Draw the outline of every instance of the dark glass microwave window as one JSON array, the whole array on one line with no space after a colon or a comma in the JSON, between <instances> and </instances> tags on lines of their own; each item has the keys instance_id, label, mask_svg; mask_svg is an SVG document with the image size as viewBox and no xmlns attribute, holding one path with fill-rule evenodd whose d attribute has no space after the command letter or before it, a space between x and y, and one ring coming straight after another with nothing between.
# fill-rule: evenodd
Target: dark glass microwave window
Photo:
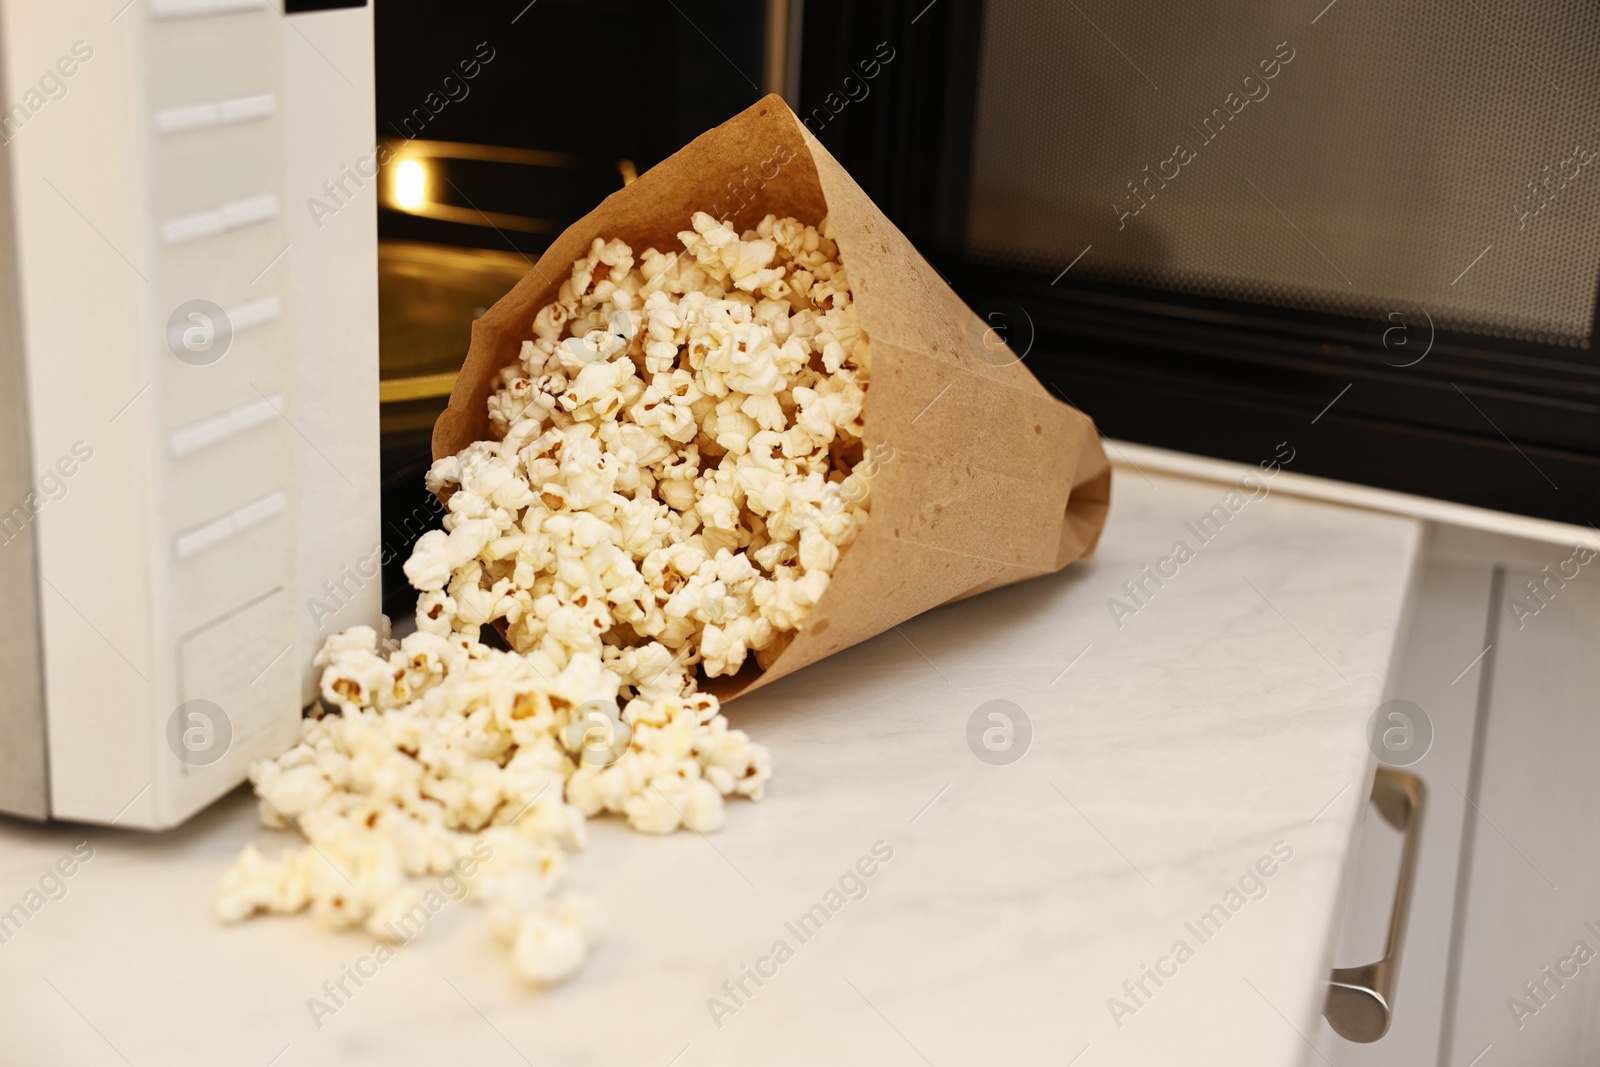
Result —
<instances>
[{"instance_id":1,"label":"dark glass microwave window","mask_svg":"<svg viewBox=\"0 0 1600 1067\"><path fill-rule=\"evenodd\" d=\"M1589 337L1600 264L1600 132L1600 8L1588 4L1330 5L1321 11L1259 0L1212 0L1182 6L989 2L984 12L966 239L969 253L983 261L1056 273L1091 244L1072 275L1338 315L1381 318L1396 308L1425 307L1441 327L1577 347Z\"/></svg>"}]
</instances>

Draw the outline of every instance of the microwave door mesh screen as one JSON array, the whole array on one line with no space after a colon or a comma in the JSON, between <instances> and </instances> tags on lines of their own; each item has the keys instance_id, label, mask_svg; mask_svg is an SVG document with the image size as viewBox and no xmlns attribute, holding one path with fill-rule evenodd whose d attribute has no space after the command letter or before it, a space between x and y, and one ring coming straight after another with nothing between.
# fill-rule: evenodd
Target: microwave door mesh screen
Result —
<instances>
[{"instance_id":1,"label":"microwave door mesh screen","mask_svg":"<svg viewBox=\"0 0 1600 1067\"><path fill-rule=\"evenodd\" d=\"M1496 337L1587 347L1600 263L1600 68L1600 7L1568 3L1439 5L1282 4L1229 0L1145 9L1084 0L1078 5L1012 1L985 5L966 250L977 260L1055 274L1090 244L1072 276L1298 309L1380 319L1398 308L1425 307L1440 326Z\"/></svg>"}]
</instances>

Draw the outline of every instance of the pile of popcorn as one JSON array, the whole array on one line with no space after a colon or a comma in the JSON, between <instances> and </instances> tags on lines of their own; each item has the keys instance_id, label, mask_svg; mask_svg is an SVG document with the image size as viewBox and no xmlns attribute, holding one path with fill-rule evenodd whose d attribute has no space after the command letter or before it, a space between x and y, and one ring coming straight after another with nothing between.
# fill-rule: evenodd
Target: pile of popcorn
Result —
<instances>
[{"instance_id":1,"label":"pile of popcorn","mask_svg":"<svg viewBox=\"0 0 1600 1067\"><path fill-rule=\"evenodd\" d=\"M771 768L767 751L730 726L696 679L770 665L795 633L866 521L870 485L861 442L870 353L830 229L769 216L742 234L699 212L677 255L597 239L535 321L518 359L499 373L488 411L495 439L434 463L427 485L448 498L444 528L424 534L404 568L419 595L416 632L397 642L361 626L331 638L320 654L322 700L294 749L251 770L267 825L293 824L310 846L270 859L248 847L222 881L217 908L224 921L310 909L322 922L400 941L445 899L428 877L466 881L468 898L488 907L491 927L511 948L514 971L531 982L558 982L578 969L598 932L595 907L560 890L566 854L583 847L586 816L617 812L639 831L716 830L728 795L760 799ZM480 642L485 624L501 630L511 652Z\"/></svg>"}]
</instances>

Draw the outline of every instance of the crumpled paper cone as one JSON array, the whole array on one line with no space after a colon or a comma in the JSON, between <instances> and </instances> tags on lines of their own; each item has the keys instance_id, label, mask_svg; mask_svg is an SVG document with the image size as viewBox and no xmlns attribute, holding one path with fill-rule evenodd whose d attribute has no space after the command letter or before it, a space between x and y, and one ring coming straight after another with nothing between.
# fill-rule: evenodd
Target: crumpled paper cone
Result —
<instances>
[{"instance_id":1,"label":"crumpled paper cone","mask_svg":"<svg viewBox=\"0 0 1600 1067\"><path fill-rule=\"evenodd\" d=\"M435 460L490 437L486 405L494 375L517 356L537 310L554 299L574 260L586 254L594 238L621 238L634 249L675 250L693 212L705 211L745 230L770 213L814 224L829 215L873 356L865 416L864 455L877 458L867 524L835 568L833 580L787 648L764 672L751 659L737 676L707 680L702 686L725 700L762 686L939 605L1060 569L1076 558L1091 558L1109 509L1110 467L1091 418L1052 397L1020 361L995 360L994 336L775 94L770 95L646 172L566 230L518 285L472 325L471 349L431 440Z\"/></svg>"}]
</instances>

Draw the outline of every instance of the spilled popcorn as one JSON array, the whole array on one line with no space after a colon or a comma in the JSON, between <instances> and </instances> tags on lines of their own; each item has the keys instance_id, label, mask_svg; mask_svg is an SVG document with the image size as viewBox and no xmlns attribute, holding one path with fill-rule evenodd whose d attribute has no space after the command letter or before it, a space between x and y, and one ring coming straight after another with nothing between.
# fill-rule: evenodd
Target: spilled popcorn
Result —
<instances>
[{"instance_id":1,"label":"spilled popcorn","mask_svg":"<svg viewBox=\"0 0 1600 1067\"><path fill-rule=\"evenodd\" d=\"M465 882L525 980L552 984L576 971L599 932L596 908L561 889L566 855L584 847L585 817L611 811L646 833L718 829L729 795L760 799L771 770L768 752L730 725L696 680L770 665L794 635L866 521L870 480L861 441L870 352L826 218L817 228L770 216L743 235L698 212L677 256L597 239L535 321L517 360L500 372L488 409L495 441L478 442L430 469L428 488L449 495L444 528L422 537L404 569L418 591L417 630L398 643L362 626L331 638L319 655L322 699L292 750L251 770L266 824L296 826L311 846L270 859L249 846L222 880L216 906L223 921L309 910L321 922L391 941L423 925L442 897L426 880L449 873ZM502 630L512 652L479 642L486 623Z\"/></svg>"}]
</instances>

